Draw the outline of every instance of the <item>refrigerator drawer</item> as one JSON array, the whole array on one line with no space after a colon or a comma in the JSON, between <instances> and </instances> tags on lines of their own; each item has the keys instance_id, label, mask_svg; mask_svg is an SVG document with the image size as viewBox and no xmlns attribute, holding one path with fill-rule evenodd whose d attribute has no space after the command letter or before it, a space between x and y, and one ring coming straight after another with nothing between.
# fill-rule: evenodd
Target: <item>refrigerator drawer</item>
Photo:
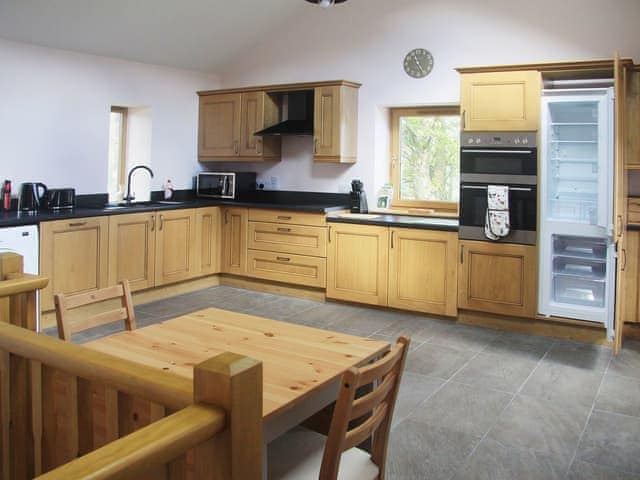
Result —
<instances>
[{"instance_id":1,"label":"refrigerator drawer","mask_svg":"<svg viewBox=\"0 0 640 480\"><path fill-rule=\"evenodd\" d=\"M576 237L561 235L553 235L553 256L558 255L576 258L606 259L607 249L606 239L599 238Z\"/></svg>"},{"instance_id":2,"label":"refrigerator drawer","mask_svg":"<svg viewBox=\"0 0 640 480\"><path fill-rule=\"evenodd\" d=\"M600 308L604 307L605 299L605 283L602 281L586 280L569 276L558 275L554 275L553 282L554 302L559 303Z\"/></svg>"},{"instance_id":3,"label":"refrigerator drawer","mask_svg":"<svg viewBox=\"0 0 640 480\"><path fill-rule=\"evenodd\" d=\"M606 276L606 261L591 260L560 256L553 259L553 273L558 274L579 277L583 279L604 280Z\"/></svg>"}]
</instances>

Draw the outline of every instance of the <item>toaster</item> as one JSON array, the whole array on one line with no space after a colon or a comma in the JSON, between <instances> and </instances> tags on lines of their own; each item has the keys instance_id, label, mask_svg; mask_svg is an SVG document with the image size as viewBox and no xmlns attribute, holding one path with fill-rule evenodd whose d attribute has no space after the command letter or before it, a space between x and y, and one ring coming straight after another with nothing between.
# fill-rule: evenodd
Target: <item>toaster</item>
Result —
<instances>
[{"instance_id":1,"label":"toaster","mask_svg":"<svg viewBox=\"0 0 640 480\"><path fill-rule=\"evenodd\" d=\"M75 205L75 188L62 188L60 189L49 189L47 192L47 208L54 211L70 209L73 209Z\"/></svg>"}]
</instances>

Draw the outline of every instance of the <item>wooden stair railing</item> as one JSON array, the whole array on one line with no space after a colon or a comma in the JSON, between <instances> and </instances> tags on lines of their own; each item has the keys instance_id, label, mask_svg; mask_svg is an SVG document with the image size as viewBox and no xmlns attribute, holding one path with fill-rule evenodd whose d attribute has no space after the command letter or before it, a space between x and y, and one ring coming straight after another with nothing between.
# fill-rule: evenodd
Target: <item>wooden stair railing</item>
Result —
<instances>
[{"instance_id":1,"label":"wooden stair railing","mask_svg":"<svg viewBox=\"0 0 640 480\"><path fill-rule=\"evenodd\" d=\"M37 478L64 480L77 478L96 479L180 479L249 480L262 478L262 366L260 362L230 353L224 353L195 366L193 382L183 377L105 354L30 331L35 325L35 291L45 286L48 279L8 271L5 267L16 260L0 254L0 300L7 297L0 323L0 480L19 480Z\"/></svg>"}]
</instances>

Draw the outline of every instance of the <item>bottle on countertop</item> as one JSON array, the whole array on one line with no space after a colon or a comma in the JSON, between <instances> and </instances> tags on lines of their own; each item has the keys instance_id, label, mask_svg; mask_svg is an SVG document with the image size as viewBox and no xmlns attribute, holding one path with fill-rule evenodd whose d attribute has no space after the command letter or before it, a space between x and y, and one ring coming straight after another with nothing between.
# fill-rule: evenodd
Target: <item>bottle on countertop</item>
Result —
<instances>
[{"instance_id":1,"label":"bottle on countertop","mask_svg":"<svg viewBox=\"0 0 640 480\"><path fill-rule=\"evenodd\" d=\"M2 194L3 208L5 211L9 211L11 207L11 181L9 180L5 180L2 187Z\"/></svg>"},{"instance_id":2,"label":"bottle on countertop","mask_svg":"<svg viewBox=\"0 0 640 480\"><path fill-rule=\"evenodd\" d=\"M167 200L173 199L172 198L175 190L173 186L172 182L169 178L163 186L164 194L164 199Z\"/></svg>"}]
</instances>

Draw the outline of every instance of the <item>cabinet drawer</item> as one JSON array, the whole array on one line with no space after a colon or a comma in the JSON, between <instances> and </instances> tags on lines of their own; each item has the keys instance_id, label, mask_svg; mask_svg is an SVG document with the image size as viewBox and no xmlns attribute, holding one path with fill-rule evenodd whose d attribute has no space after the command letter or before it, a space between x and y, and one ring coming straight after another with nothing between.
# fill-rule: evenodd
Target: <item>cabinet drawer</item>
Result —
<instances>
[{"instance_id":1,"label":"cabinet drawer","mask_svg":"<svg viewBox=\"0 0 640 480\"><path fill-rule=\"evenodd\" d=\"M281 223L302 225L319 226L326 226L326 215L323 213L313 213L275 210L259 209L249 209L249 220L259 222Z\"/></svg>"},{"instance_id":2,"label":"cabinet drawer","mask_svg":"<svg viewBox=\"0 0 640 480\"><path fill-rule=\"evenodd\" d=\"M628 198L628 223L640 223L640 198Z\"/></svg>"},{"instance_id":3,"label":"cabinet drawer","mask_svg":"<svg viewBox=\"0 0 640 480\"><path fill-rule=\"evenodd\" d=\"M258 251L249 249L248 252L248 275L254 277L275 281L322 288L326 288L326 259L314 257Z\"/></svg>"},{"instance_id":4,"label":"cabinet drawer","mask_svg":"<svg viewBox=\"0 0 640 480\"><path fill-rule=\"evenodd\" d=\"M249 222L249 241L248 245L249 249L264 250L275 252L322 257L326 257L327 239L327 231L325 227L318 227L258 222Z\"/></svg>"}]
</instances>

